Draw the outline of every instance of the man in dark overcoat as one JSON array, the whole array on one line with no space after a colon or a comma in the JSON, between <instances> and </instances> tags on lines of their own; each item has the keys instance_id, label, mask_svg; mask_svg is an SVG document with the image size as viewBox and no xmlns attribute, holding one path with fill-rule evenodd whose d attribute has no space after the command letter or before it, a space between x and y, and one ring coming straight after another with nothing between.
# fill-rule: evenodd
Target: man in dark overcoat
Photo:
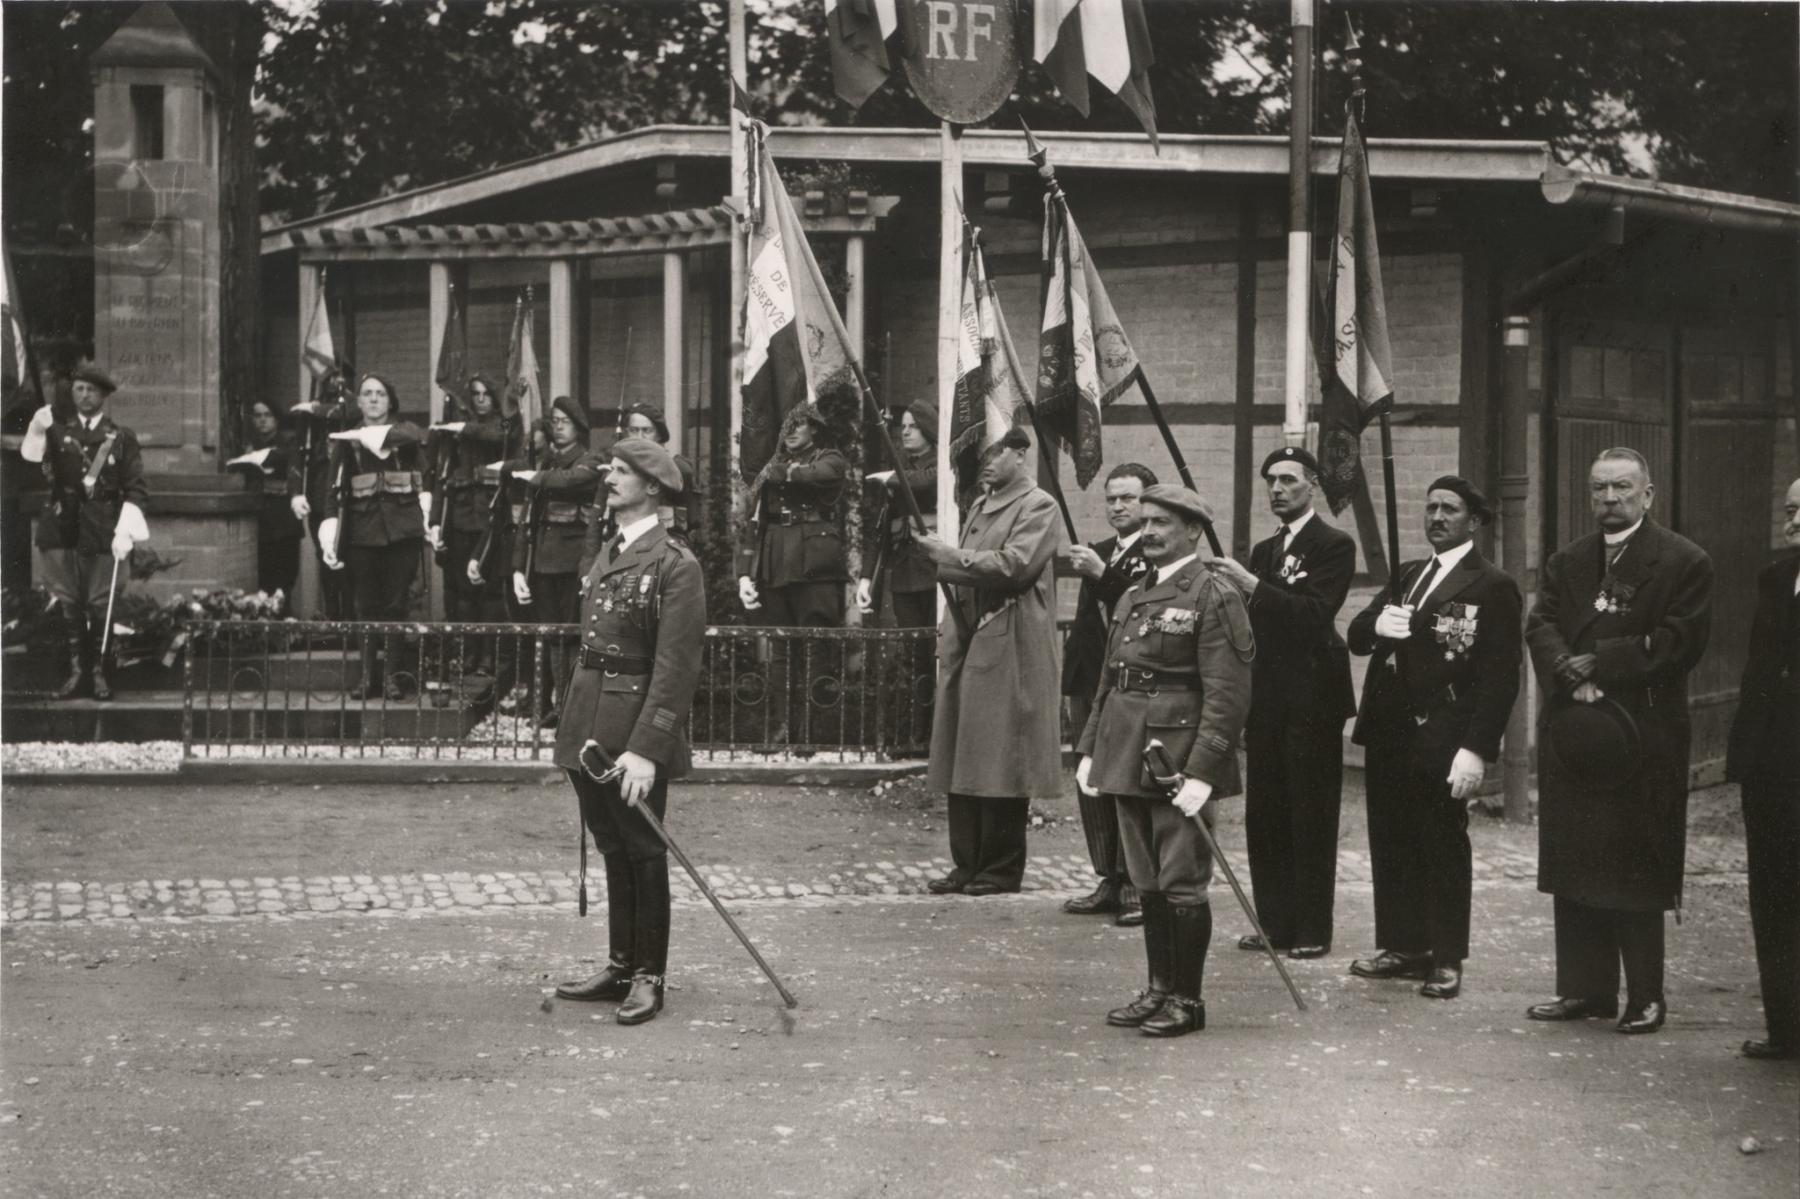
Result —
<instances>
[{"instance_id":1,"label":"man in dark overcoat","mask_svg":"<svg viewBox=\"0 0 1800 1199\"><path fill-rule=\"evenodd\" d=\"M927 786L947 793L952 872L927 884L932 892L982 896L1019 891L1025 865L1029 799L1053 797L1061 788L1059 673L1053 557L1067 543L1055 498L1032 482L1029 435L1014 427L982 454L979 480L986 492L970 506L957 547L930 536L917 538L919 549L936 565L937 578L954 586L957 607L939 625L939 669Z\"/></svg>"},{"instance_id":2,"label":"man in dark overcoat","mask_svg":"<svg viewBox=\"0 0 1800 1199\"><path fill-rule=\"evenodd\" d=\"M1082 577L1074 621L1064 644L1062 692L1068 704L1071 737L1078 740L1086 726L1104 662L1111 618L1120 597L1148 570L1140 543L1141 499L1145 490L1157 484L1155 474L1139 463L1126 463L1111 469L1105 483L1106 513L1115 534L1089 545L1070 547L1066 569ZM1101 880L1090 894L1065 901L1064 911L1080 915L1117 913L1116 923L1125 927L1141 924L1143 917L1137 890L1130 884L1120 843L1116 803L1111 797L1077 787L1078 811L1092 867Z\"/></svg>"},{"instance_id":3,"label":"man in dark overcoat","mask_svg":"<svg viewBox=\"0 0 1800 1199\"><path fill-rule=\"evenodd\" d=\"M1709 636L1713 569L1701 547L1656 523L1650 513L1655 491L1645 459L1632 449L1603 450L1588 472L1590 502L1599 528L1550 556L1525 633L1545 705L1540 721L1539 889L1554 896L1558 998L1528 1009L1532 1020L1567 1020L1616 1015L1621 960L1628 993L1618 1032L1654 1033L1666 1020L1663 911L1679 907L1683 880L1690 739L1686 678L1702 657ZM1610 720L1627 746L1600 761L1605 746L1584 723L1591 717Z\"/></svg>"},{"instance_id":4,"label":"man in dark overcoat","mask_svg":"<svg viewBox=\"0 0 1800 1199\"><path fill-rule=\"evenodd\" d=\"M1421 995L1446 1000L1458 996L1469 947L1472 877L1467 804L1482 783L1487 763L1498 759L1502 737L1521 682L1521 593L1509 575L1484 559L1471 538L1492 516L1487 500L1460 476L1443 476L1429 485L1425 507L1426 534L1434 555L1402 567L1398 594L1385 587L1350 624L1349 649L1371 658L1354 736L1366 749L1367 809L1378 956L1352 962L1351 972L1365 978L1424 978Z\"/></svg>"},{"instance_id":5,"label":"man in dark overcoat","mask_svg":"<svg viewBox=\"0 0 1800 1199\"><path fill-rule=\"evenodd\" d=\"M1744 1057L1785 1060L1800 1055L1800 554L1791 554L1763 568L1757 582L1757 604L1727 757L1726 779L1740 783L1745 826L1750 912L1761 985L1767 1036L1743 1042ZM1795 479L1786 491L1783 535L1789 548L1800 548L1800 479Z\"/></svg>"},{"instance_id":6,"label":"man in dark overcoat","mask_svg":"<svg viewBox=\"0 0 1800 1199\"><path fill-rule=\"evenodd\" d=\"M1253 547L1248 568L1230 559L1219 559L1214 569L1245 595L1258 643L1251 710L1246 730L1246 839L1257 917L1272 945L1298 960L1322 957L1331 949L1343 754L1342 727L1356 712L1348 649L1335 624L1355 571L1355 539L1318 518L1313 506L1320 468L1305 449L1286 447L1272 451L1261 466L1272 512L1283 523L1274 535ZM1262 952L1262 938L1252 932L1239 939L1239 949Z\"/></svg>"},{"instance_id":7,"label":"man in dark overcoat","mask_svg":"<svg viewBox=\"0 0 1800 1199\"><path fill-rule=\"evenodd\" d=\"M1078 743L1078 780L1115 801L1129 873L1143 905L1148 984L1131 1002L1107 1014L1108 1025L1138 1028L1145 1036L1176 1037L1205 1028L1205 1010L1200 988L1213 922L1207 891L1214 862L1194 820L1213 821L1213 802L1241 790L1235 751L1251 701L1251 664L1257 649L1248 614L1239 592L1212 572L1198 542L1212 514L1198 495L1186 487L1158 484L1142 495L1142 545L1151 570L1128 590L1117 605L1092 713ZM1172 798L1145 767L1143 753L1151 739L1160 740L1181 776L1180 789Z\"/></svg>"},{"instance_id":8,"label":"man in dark overcoat","mask_svg":"<svg viewBox=\"0 0 1800 1199\"><path fill-rule=\"evenodd\" d=\"M667 810L667 785L692 769L686 724L700 674L706 625L704 586L701 565L683 540L669 536L657 512L682 494L682 476L674 457L649 439L623 439L614 447L605 489L617 530L591 566L584 589L578 657L558 727L554 762L567 773L579 799L582 821L601 853L606 875L609 943L608 965L593 976L557 986L564 999L621 1001L616 1021L630 1026L653 1019L663 1006L670 926L670 889L666 846L631 802L642 802L661 822ZM591 738L613 757L625 773L616 781L601 784L583 771L579 754Z\"/></svg>"}]
</instances>

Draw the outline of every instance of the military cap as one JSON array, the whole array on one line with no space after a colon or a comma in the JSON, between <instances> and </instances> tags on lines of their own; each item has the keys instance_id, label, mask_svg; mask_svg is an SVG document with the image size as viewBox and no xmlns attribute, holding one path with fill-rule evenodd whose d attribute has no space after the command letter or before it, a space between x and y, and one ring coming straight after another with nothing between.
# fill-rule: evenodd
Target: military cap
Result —
<instances>
[{"instance_id":1,"label":"military cap","mask_svg":"<svg viewBox=\"0 0 1800 1199\"><path fill-rule=\"evenodd\" d=\"M1471 513L1485 524L1491 522L1492 510L1486 498L1464 478L1454 475L1446 475L1438 478L1429 485L1427 492L1438 490L1447 490L1459 495L1467 505Z\"/></svg>"},{"instance_id":2,"label":"military cap","mask_svg":"<svg viewBox=\"0 0 1800 1199\"><path fill-rule=\"evenodd\" d=\"M117 390L117 385L105 371L94 363L85 363L75 369L72 375L72 381L89 383L99 389L104 395L110 395Z\"/></svg>"},{"instance_id":3,"label":"military cap","mask_svg":"<svg viewBox=\"0 0 1800 1199\"><path fill-rule=\"evenodd\" d=\"M1192 489L1174 484L1158 484L1144 490L1141 497L1141 503L1153 503L1177 514L1189 521L1196 521L1210 525L1213 521L1213 515L1209 505Z\"/></svg>"},{"instance_id":4,"label":"military cap","mask_svg":"<svg viewBox=\"0 0 1800 1199\"><path fill-rule=\"evenodd\" d=\"M644 438L627 438L616 442L611 451L613 457L626 463L639 474L661 485L665 494L674 495L682 491L682 476L673 456L660 443Z\"/></svg>"},{"instance_id":5,"label":"military cap","mask_svg":"<svg viewBox=\"0 0 1800 1199\"><path fill-rule=\"evenodd\" d=\"M1635 721L1622 706L1605 696L1586 704L1564 696L1551 702L1544 723L1544 740L1553 757L1571 779L1584 786L1606 786L1632 774L1640 751L1640 737Z\"/></svg>"},{"instance_id":6,"label":"military cap","mask_svg":"<svg viewBox=\"0 0 1800 1199\"><path fill-rule=\"evenodd\" d=\"M1283 447L1275 450L1266 457L1261 468L1261 476L1266 479L1275 465L1285 462L1290 462L1298 465L1315 475L1322 473L1314 456L1302 447Z\"/></svg>"},{"instance_id":7,"label":"military cap","mask_svg":"<svg viewBox=\"0 0 1800 1199\"><path fill-rule=\"evenodd\" d=\"M585 407L572 397L564 395L555 397L552 402L552 411L562 411L572 422L580 433L585 434L589 431L590 423Z\"/></svg>"}]
</instances>

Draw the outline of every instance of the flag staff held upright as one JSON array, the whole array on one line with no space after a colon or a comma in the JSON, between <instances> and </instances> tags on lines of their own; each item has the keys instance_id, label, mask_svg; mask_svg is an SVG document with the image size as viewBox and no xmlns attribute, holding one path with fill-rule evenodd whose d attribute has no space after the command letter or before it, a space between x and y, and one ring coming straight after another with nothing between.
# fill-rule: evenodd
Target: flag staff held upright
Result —
<instances>
[{"instance_id":1,"label":"flag staff held upright","mask_svg":"<svg viewBox=\"0 0 1800 1199\"><path fill-rule=\"evenodd\" d=\"M1312 135L1314 0L1291 0L1293 88L1290 105L1289 218L1287 228L1287 257L1285 372L1283 435L1286 446L1298 447L1304 444L1307 422L1307 372L1309 299L1311 267L1310 228L1311 139Z\"/></svg>"},{"instance_id":2,"label":"flag staff held upright","mask_svg":"<svg viewBox=\"0 0 1800 1199\"><path fill-rule=\"evenodd\" d=\"M947 422L954 409L957 365L957 337L960 320L960 298L963 214L961 203L962 165L959 129L946 119L940 127L940 275L937 350L937 408ZM956 479L946 430L936 439L938 536L948 545L960 545L960 513L956 505ZM940 619L944 605L951 603L948 591L940 589ZM911 502L911 490L903 485L900 492ZM896 468L902 460L895 454Z\"/></svg>"}]
</instances>

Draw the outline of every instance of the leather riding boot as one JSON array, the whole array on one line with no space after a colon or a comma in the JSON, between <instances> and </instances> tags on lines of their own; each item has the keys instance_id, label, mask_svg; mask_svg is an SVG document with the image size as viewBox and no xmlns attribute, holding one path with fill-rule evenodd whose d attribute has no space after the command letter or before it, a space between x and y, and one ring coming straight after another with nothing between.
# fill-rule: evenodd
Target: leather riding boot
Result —
<instances>
[{"instance_id":1,"label":"leather riding boot","mask_svg":"<svg viewBox=\"0 0 1800 1199\"><path fill-rule=\"evenodd\" d=\"M1171 949L1171 992L1161 1011L1140 1026L1140 1031L1147 1036L1176 1037L1205 1029L1205 1010L1201 995L1201 985L1204 963L1212 932L1212 915L1209 903L1168 907Z\"/></svg>"},{"instance_id":2,"label":"leather riding boot","mask_svg":"<svg viewBox=\"0 0 1800 1199\"><path fill-rule=\"evenodd\" d=\"M98 702L108 702L114 697L107 675L109 654L102 653L99 642L95 641L91 647L93 662L91 673L93 698Z\"/></svg>"},{"instance_id":3,"label":"leather riding boot","mask_svg":"<svg viewBox=\"0 0 1800 1199\"><path fill-rule=\"evenodd\" d=\"M557 997L585 1001L620 1001L628 996L634 971L634 945L636 910L634 874L631 864L623 853L603 855L606 884L609 944L608 964L604 969L584 980L567 982L556 987Z\"/></svg>"},{"instance_id":4,"label":"leather riding boot","mask_svg":"<svg viewBox=\"0 0 1800 1199\"><path fill-rule=\"evenodd\" d=\"M662 1008L670 926L670 901L668 861L664 854L632 864L636 902L633 936L634 971L629 992L616 1015L617 1022L624 1025L635 1025L653 1019Z\"/></svg>"},{"instance_id":5,"label":"leather riding boot","mask_svg":"<svg viewBox=\"0 0 1800 1199\"><path fill-rule=\"evenodd\" d=\"M1170 992L1170 944L1169 905L1161 892L1144 892L1140 895L1148 972L1148 984L1131 1003L1106 1013L1106 1023L1115 1027L1139 1027L1162 1010Z\"/></svg>"},{"instance_id":6,"label":"leather riding boot","mask_svg":"<svg viewBox=\"0 0 1800 1199\"><path fill-rule=\"evenodd\" d=\"M63 615L66 648L69 660L68 674L53 695L59 699L69 699L75 697L81 689L84 681L83 658L86 636L86 617L70 612L65 608Z\"/></svg>"}]
</instances>

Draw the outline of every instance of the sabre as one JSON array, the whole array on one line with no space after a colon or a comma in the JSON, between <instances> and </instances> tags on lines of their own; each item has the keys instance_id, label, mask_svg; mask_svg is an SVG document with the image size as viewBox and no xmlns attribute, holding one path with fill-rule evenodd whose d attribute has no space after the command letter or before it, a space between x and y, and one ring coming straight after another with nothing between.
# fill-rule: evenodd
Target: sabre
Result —
<instances>
[{"instance_id":1,"label":"sabre","mask_svg":"<svg viewBox=\"0 0 1800 1199\"><path fill-rule=\"evenodd\" d=\"M1300 1011L1307 1011L1306 1004L1259 922L1250 903L1225 856L1214 839L1204 820L1197 815L1193 819L1205 843L1258 936ZM1166 748L1159 739L1151 739L1142 754L1146 768L1157 784L1167 789L1171 798L1181 789L1181 777L1168 755Z\"/></svg>"},{"instance_id":2,"label":"sabre","mask_svg":"<svg viewBox=\"0 0 1800 1199\"><path fill-rule=\"evenodd\" d=\"M100 658L104 660L110 637L114 607L118 586L118 576L121 560L115 556L111 578L111 582L100 651Z\"/></svg>"},{"instance_id":3,"label":"sabre","mask_svg":"<svg viewBox=\"0 0 1800 1199\"><path fill-rule=\"evenodd\" d=\"M629 800L630 805L638 811L731 930L782 998L787 1008L797 1008L798 1001L785 986L731 915L725 908L654 814L640 800ZM597 783L615 783L625 771L597 742L590 739L583 746L579 758L583 771Z\"/></svg>"}]
</instances>

